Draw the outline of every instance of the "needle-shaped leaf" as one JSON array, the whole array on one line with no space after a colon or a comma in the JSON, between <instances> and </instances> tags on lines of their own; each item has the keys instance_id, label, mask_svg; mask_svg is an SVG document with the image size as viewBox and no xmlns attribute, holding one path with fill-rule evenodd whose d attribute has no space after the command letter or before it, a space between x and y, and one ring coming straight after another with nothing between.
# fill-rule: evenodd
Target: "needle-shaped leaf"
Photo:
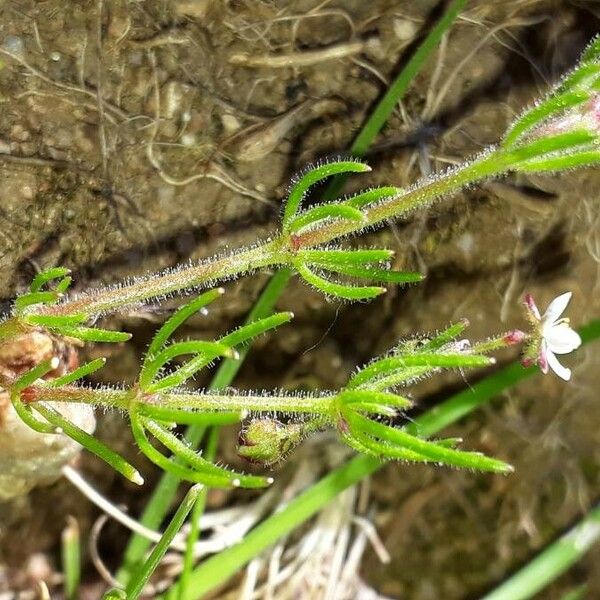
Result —
<instances>
[{"instance_id":1,"label":"needle-shaped leaf","mask_svg":"<svg viewBox=\"0 0 600 600\"><path fill-rule=\"evenodd\" d=\"M502 146L508 148L512 146L526 133L549 117L581 104L590 99L590 92L583 90L569 90L547 99L524 113L512 126L506 134Z\"/></svg>"},{"instance_id":2,"label":"needle-shaped leaf","mask_svg":"<svg viewBox=\"0 0 600 600\"><path fill-rule=\"evenodd\" d=\"M56 428L60 429L65 434L112 467L116 471L132 482L138 485L142 485L144 481L139 472L121 456L101 442L96 438L66 419L57 411L51 407L43 403L37 403L32 406L38 412L50 423Z\"/></svg>"},{"instance_id":3,"label":"needle-shaped leaf","mask_svg":"<svg viewBox=\"0 0 600 600\"><path fill-rule=\"evenodd\" d=\"M348 265L320 262L317 266L336 273L370 280L378 282L386 282L398 284L413 283L422 281L425 277L421 274L416 272L407 272L388 270L372 267L365 267L358 265Z\"/></svg>"},{"instance_id":4,"label":"needle-shaped leaf","mask_svg":"<svg viewBox=\"0 0 600 600\"><path fill-rule=\"evenodd\" d=\"M280 312L265 318L259 319L250 323L243 325L220 338L219 342L227 346L234 347L240 346L249 342L259 335L264 333L288 322L294 317L293 312Z\"/></svg>"},{"instance_id":5,"label":"needle-shaped leaf","mask_svg":"<svg viewBox=\"0 0 600 600\"><path fill-rule=\"evenodd\" d=\"M583 63L565 77L558 87L557 90L559 93L578 88L587 89L597 84L600 73L600 64L592 62L590 63Z\"/></svg>"},{"instance_id":6,"label":"needle-shaped leaf","mask_svg":"<svg viewBox=\"0 0 600 600\"><path fill-rule=\"evenodd\" d=\"M523 146L520 146L510 152L514 160L519 161L525 161L529 159L541 158L545 155L568 150L570 154L579 147L592 144L596 138L596 134L590 131L584 130L576 130L565 133L542 137ZM514 168L519 168L519 164Z\"/></svg>"},{"instance_id":7,"label":"needle-shaped leaf","mask_svg":"<svg viewBox=\"0 0 600 600\"><path fill-rule=\"evenodd\" d=\"M221 488L236 487L258 488L267 486L273 481L269 478L239 474L217 466L207 461L197 454L183 442L157 423L140 415L133 411L131 418L132 431L137 444L145 455L158 466L185 480L197 483L202 483L208 486ZM180 460L190 466L185 466L166 457L151 444L146 436L145 428Z\"/></svg>"},{"instance_id":8,"label":"needle-shaped leaf","mask_svg":"<svg viewBox=\"0 0 600 600\"><path fill-rule=\"evenodd\" d=\"M53 280L63 278L71 273L70 269L63 267L55 267L41 272L34 277L30 286L30 292L39 292L44 285Z\"/></svg>"},{"instance_id":9,"label":"needle-shaped leaf","mask_svg":"<svg viewBox=\"0 0 600 600\"><path fill-rule=\"evenodd\" d=\"M375 403L401 409L409 408L413 405L412 401L407 398L394 394L386 392L380 392L369 390L358 390L353 389L349 390L343 390L338 396L341 403L348 405L352 405L356 403Z\"/></svg>"},{"instance_id":10,"label":"needle-shaped leaf","mask_svg":"<svg viewBox=\"0 0 600 600\"><path fill-rule=\"evenodd\" d=\"M581 55L580 62L596 61L600 60L600 36L596 36L589 44Z\"/></svg>"},{"instance_id":11,"label":"needle-shaped leaf","mask_svg":"<svg viewBox=\"0 0 600 600\"><path fill-rule=\"evenodd\" d=\"M331 176L343 173L360 173L367 172L371 170L369 166L357 160L341 160L327 163L311 169L302 175L293 186L288 196L284 211L282 223L285 230L298 211L301 203L306 193L310 187L323 180Z\"/></svg>"},{"instance_id":12,"label":"needle-shaped leaf","mask_svg":"<svg viewBox=\"0 0 600 600\"><path fill-rule=\"evenodd\" d=\"M512 471L512 467L502 461L487 457L479 453L460 451L418 438L400 429L378 423L352 411L348 410L343 414L350 427L351 432L355 430L363 432L390 444L392 447L410 450L427 458L431 461L453 466L472 469L504 473Z\"/></svg>"},{"instance_id":13,"label":"needle-shaped leaf","mask_svg":"<svg viewBox=\"0 0 600 600\"><path fill-rule=\"evenodd\" d=\"M132 336L132 334L110 330L82 326L80 327L60 327L60 333L65 336L79 339L83 341L94 342L101 342L116 343L128 341Z\"/></svg>"},{"instance_id":14,"label":"needle-shaped leaf","mask_svg":"<svg viewBox=\"0 0 600 600\"><path fill-rule=\"evenodd\" d=\"M354 208L360 209L367 205L375 203L386 198L398 196L403 192L402 188L390 186L385 186L372 189L361 192L345 200L344 201L344 205L350 206Z\"/></svg>"},{"instance_id":15,"label":"needle-shaped leaf","mask_svg":"<svg viewBox=\"0 0 600 600\"><path fill-rule=\"evenodd\" d=\"M236 354L235 350L221 343L191 340L186 342L178 342L164 348L142 366L139 379L139 383L142 390L152 393L162 389L182 384L200 368L218 356L234 358ZM159 372L169 362L175 358L186 354L202 355L201 363L189 361L169 375L157 381L155 379Z\"/></svg>"},{"instance_id":16,"label":"needle-shaped leaf","mask_svg":"<svg viewBox=\"0 0 600 600\"><path fill-rule=\"evenodd\" d=\"M21 311L26 307L39 304L49 304L57 302L61 295L55 291L39 291L24 294L16 298L14 305L17 312Z\"/></svg>"},{"instance_id":17,"label":"needle-shaped leaf","mask_svg":"<svg viewBox=\"0 0 600 600\"><path fill-rule=\"evenodd\" d=\"M160 328L155 334L148 348L145 360L149 360L157 354L173 334L186 320L222 295L224 292L223 288L217 288L204 293L179 308Z\"/></svg>"},{"instance_id":18,"label":"needle-shaped leaf","mask_svg":"<svg viewBox=\"0 0 600 600\"><path fill-rule=\"evenodd\" d=\"M329 296L352 300L362 300L371 299L385 293L385 288L379 287L364 287L345 285L329 281L317 275L305 265L296 261L295 266L298 272L305 281Z\"/></svg>"},{"instance_id":19,"label":"needle-shaped leaf","mask_svg":"<svg viewBox=\"0 0 600 600\"><path fill-rule=\"evenodd\" d=\"M89 375L102 368L106 363L106 358L102 357L93 360L64 375L46 382L47 386L55 388L70 384Z\"/></svg>"},{"instance_id":20,"label":"needle-shaped leaf","mask_svg":"<svg viewBox=\"0 0 600 600\"><path fill-rule=\"evenodd\" d=\"M536 158L520 164L518 170L524 172L547 172L592 166L600 162L600 151L596 150L585 150L585 151L549 157Z\"/></svg>"},{"instance_id":21,"label":"needle-shaped leaf","mask_svg":"<svg viewBox=\"0 0 600 600\"><path fill-rule=\"evenodd\" d=\"M296 233L307 227L325 219L339 219L359 222L364 220L364 216L358 209L342 204L330 204L326 205L320 205L301 213L288 224L288 232Z\"/></svg>"},{"instance_id":22,"label":"needle-shaped leaf","mask_svg":"<svg viewBox=\"0 0 600 600\"><path fill-rule=\"evenodd\" d=\"M494 359L481 355L474 355L459 353L435 354L416 353L412 355L390 356L379 359L366 366L352 376L347 386L348 389L354 389L360 386L366 385L377 379L411 367L442 368L474 368L487 366L494 363Z\"/></svg>"},{"instance_id":23,"label":"needle-shaped leaf","mask_svg":"<svg viewBox=\"0 0 600 600\"><path fill-rule=\"evenodd\" d=\"M318 263L325 262L331 264L341 265L362 264L362 265L374 263L387 262L393 257L394 253L392 250L382 249L360 249L356 250L350 249L329 249L325 250L302 250L298 252L298 256L308 263Z\"/></svg>"},{"instance_id":24,"label":"needle-shaped leaf","mask_svg":"<svg viewBox=\"0 0 600 600\"><path fill-rule=\"evenodd\" d=\"M47 315L27 314L22 317L23 321L31 325L41 326L50 329L56 329L58 330L64 327L69 327L76 326L84 322L88 317L85 315L67 315L63 316Z\"/></svg>"},{"instance_id":25,"label":"needle-shaped leaf","mask_svg":"<svg viewBox=\"0 0 600 600\"><path fill-rule=\"evenodd\" d=\"M468 321L462 320L452 324L444 330L436 334L430 339L425 342L414 351L421 353L429 353L440 349L454 340L465 330L468 325Z\"/></svg>"},{"instance_id":26,"label":"needle-shaped leaf","mask_svg":"<svg viewBox=\"0 0 600 600\"><path fill-rule=\"evenodd\" d=\"M19 417L31 428L40 433L47 433L52 434L56 433L54 426L46 421L41 421L33 414L30 406L26 406L21 399L21 392L53 370L57 368L59 364L59 359L54 357L38 364L15 380L9 390L12 404Z\"/></svg>"}]
</instances>

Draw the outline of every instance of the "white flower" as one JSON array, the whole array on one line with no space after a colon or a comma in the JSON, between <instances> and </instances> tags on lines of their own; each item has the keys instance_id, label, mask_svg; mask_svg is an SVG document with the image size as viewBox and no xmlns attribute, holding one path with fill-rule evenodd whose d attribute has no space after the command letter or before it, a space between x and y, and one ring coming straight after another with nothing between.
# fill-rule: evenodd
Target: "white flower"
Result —
<instances>
[{"instance_id":1,"label":"white flower","mask_svg":"<svg viewBox=\"0 0 600 600\"><path fill-rule=\"evenodd\" d=\"M558 360L556 355L567 354L579 348L581 341L579 334L570 327L568 318L560 318L570 301L572 293L567 292L555 298L549 305L542 317L532 297L529 293L525 299L525 304L529 311L530 319L536 330L532 342L524 360L525 364L536 363L545 375L550 369L565 381L570 380L571 370L563 366Z\"/></svg>"}]
</instances>

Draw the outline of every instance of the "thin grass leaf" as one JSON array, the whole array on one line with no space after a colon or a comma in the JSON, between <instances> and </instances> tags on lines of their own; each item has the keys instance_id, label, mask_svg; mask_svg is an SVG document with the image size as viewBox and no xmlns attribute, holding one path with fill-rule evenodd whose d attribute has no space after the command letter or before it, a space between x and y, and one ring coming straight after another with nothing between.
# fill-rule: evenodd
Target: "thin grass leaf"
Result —
<instances>
[{"instance_id":1,"label":"thin grass leaf","mask_svg":"<svg viewBox=\"0 0 600 600\"><path fill-rule=\"evenodd\" d=\"M395 78L383 96L378 102L357 135L349 150L350 155L361 157L365 155L369 147L373 142L406 93L415 78L425 65L438 45L443 36L449 29L465 6L467 0L452 0L440 19L429 32ZM326 200L331 200L338 196L346 179L343 175L337 175L328 186L323 197Z\"/></svg>"},{"instance_id":2,"label":"thin grass leaf","mask_svg":"<svg viewBox=\"0 0 600 600\"><path fill-rule=\"evenodd\" d=\"M184 555L183 566L179 582L179 598L185 595L189 587L190 580L194 565L195 555L194 551L196 543L200 537L200 527L206 501L207 491L205 487L198 496L190 516L190 531L186 543L186 550ZM213 461L216 457L218 441L218 430L214 428L210 432L206 445L204 454L208 460Z\"/></svg>"},{"instance_id":3,"label":"thin grass leaf","mask_svg":"<svg viewBox=\"0 0 600 600\"><path fill-rule=\"evenodd\" d=\"M76 600L78 597L78 590L81 578L81 555L80 532L77 520L70 515L67 519L67 525L63 530L61 536L61 550L62 568L64 576L64 589L67 600Z\"/></svg>"},{"instance_id":4,"label":"thin grass leaf","mask_svg":"<svg viewBox=\"0 0 600 600\"><path fill-rule=\"evenodd\" d=\"M49 304L57 302L61 295L54 291L47 291L39 292L34 292L25 294L17 297L14 303L15 310L19 313L25 308L33 305L42 304Z\"/></svg>"},{"instance_id":5,"label":"thin grass leaf","mask_svg":"<svg viewBox=\"0 0 600 600\"><path fill-rule=\"evenodd\" d=\"M163 324L155 334L148 348L144 361L145 363L155 357L172 335L185 321L221 296L224 292L223 288L217 288L204 293L182 306Z\"/></svg>"},{"instance_id":6,"label":"thin grass leaf","mask_svg":"<svg viewBox=\"0 0 600 600\"><path fill-rule=\"evenodd\" d=\"M195 485L187 493L161 538L160 542L154 548L147 560L139 570L133 574L126 588L126 598L129 600L136 600L142 593L144 588L155 570L163 558L166 552L171 545L175 536L182 526L189 513L196 502L203 486Z\"/></svg>"},{"instance_id":7,"label":"thin grass leaf","mask_svg":"<svg viewBox=\"0 0 600 600\"><path fill-rule=\"evenodd\" d=\"M50 387L55 388L70 384L91 374L102 368L106 363L106 358L102 357L93 360L60 377L47 381L46 385Z\"/></svg>"},{"instance_id":8,"label":"thin grass leaf","mask_svg":"<svg viewBox=\"0 0 600 600\"><path fill-rule=\"evenodd\" d=\"M406 368L416 367L437 368L475 368L488 366L495 363L494 359L483 355L475 355L456 353L439 354L433 353L429 354L419 353L413 355L397 356L388 356L369 364L353 375L347 385L347 389L354 389L360 386L368 384L372 381Z\"/></svg>"},{"instance_id":9,"label":"thin grass leaf","mask_svg":"<svg viewBox=\"0 0 600 600\"><path fill-rule=\"evenodd\" d=\"M143 415L164 423L176 423L182 425L199 425L203 426L214 425L226 425L238 423L242 420L243 416L241 412L203 412L189 410L164 408L164 407L146 404L140 404L138 409Z\"/></svg>"},{"instance_id":10,"label":"thin grass leaf","mask_svg":"<svg viewBox=\"0 0 600 600\"><path fill-rule=\"evenodd\" d=\"M302 250L298 252L298 256L306 263L318 263L323 262L336 265L353 265L387 262L394 256L394 251L385 249L362 249L356 250L348 249L346 250Z\"/></svg>"},{"instance_id":11,"label":"thin grass leaf","mask_svg":"<svg viewBox=\"0 0 600 600\"><path fill-rule=\"evenodd\" d=\"M364 216L361 211L343 204L333 204L329 205L320 205L301 213L288 224L288 231L292 233L296 233L307 227L308 227L319 221L326 219L350 220L351 221L360 222L364 220Z\"/></svg>"},{"instance_id":12,"label":"thin grass leaf","mask_svg":"<svg viewBox=\"0 0 600 600\"><path fill-rule=\"evenodd\" d=\"M44 285L53 280L63 278L71 273L70 269L63 267L55 267L41 272L35 276L30 285L30 292L39 292Z\"/></svg>"},{"instance_id":13,"label":"thin grass leaf","mask_svg":"<svg viewBox=\"0 0 600 600\"><path fill-rule=\"evenodd\" d=\"M530 131L550 116L561 113L568 109L584 103L590 98L590 92L582 90L570 90L549 98L526 112L515 122L505 135L502 147L509 148L514 146L524 134Z\"/></svg>"},{"instance_id":14,"label":"thin grass leaf","mask_svg":"<svg viewBox=\"0 0 600 600\"><path fill-rule=\"evenodd\" d=\"M386 292L386 289L381 287L363 286L364 287L345 285L329 281L317 275L306 266L299 262L294 263L297 270L304 280L327 295L350 300L364 300L374 298Z\"/></svg>"},{"instance_id":15,"label":"thin grass leaf","mask_svg":"<svg viewBox=\"0 0 600 600\"><path fill-rule=\"evenodd\" d=\"M325 262L321 262L316 265L329 271L340 274L361 278L368 279L372 281L400 284L421 282L425 276L416 272L405 272L353 265L334 264Z\"/></svg>"},{"instance_id":16,"label":"thin grass leaf","mask_svg":"<svg viewBox=\"0 0 600 600\"><path fill-rule=\"evenodd\" d=\"M101 342L114 343L125 342L132 338L132 334L128 333L89 327L59 327L61 328L56 328L62 335L88 342Z\"/></svg>"},{"instance_id":17,"label":"thin grass leaf","mask_svg":"<svg viewBox=\"0 0 600 600\"><path fill-rule=\"evenodd\" d=\"M427 458L432 462L464 468L501 473L511 472L513 468L502 461L487 457L480 453L454 450L416 437L403 430L387 426L368 419L353 411L344 411L344 417L348 423L351 433L358 431L375 437L397 449L408 449Z\"/></svg>"},{"instance_id":18,"label":"thin grass leaf","mask_svg":"<svg viewBox=\"0 0 600 600\"><path fill-rule=\"evenodd\" d=\"M600 505L596 505L578 524L546 548L537 556L517 572L484 597L482 600L525 600L533 597L577 562L600 538Z\"/></svg>"},{"instance_id":19,"label":"thin grass leaf","mask_svg":"<svg viewBox=\"0 0 600 600\"><path fill-rule=\"evenodd\" d=\"M356 159L349 159L326 163L310 170L306 173L302 175L292 188L288 196L284 211L282 222L284 231L286 231L293 218L297 213L304 197L309 188L326 178L342 173L363 173L371 170L369 166Z\"/></svg>"},{"instance_id":20,"label":"thin grass leaf","mask_svg":"<svg viewBox=\"0 0 600 600\"><path fill-rule=\"evenodd\" d=\"M354 208L359 209L387 198L398 196L403 192L402 188L390 186L385 186L372 189L361 192L345 200L343 204Z\"/></svg>"},{"instance_id":21,"label":"thin grass leaf","mask_svg":"<svg viewBox=\"0 0 600 600\"><path fill-rule=\"evenodd\" d=\"M96 438L69 421L58 411L46 404L41 403L37 403L32 406L38 412L50 423L56 428L60 429L66 435L75 441L102 460L128 480L138 485L142 485L144 481L142 477L138 471L120 455L108 447Z\"/></svg>"}]
</instances>

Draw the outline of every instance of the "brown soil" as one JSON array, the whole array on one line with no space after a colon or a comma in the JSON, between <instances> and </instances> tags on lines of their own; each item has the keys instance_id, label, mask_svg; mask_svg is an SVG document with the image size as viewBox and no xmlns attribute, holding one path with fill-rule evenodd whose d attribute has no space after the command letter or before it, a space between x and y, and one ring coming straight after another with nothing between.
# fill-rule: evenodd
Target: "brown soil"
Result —
<instances>
[{"instance_id":1,"label":"brown soil","mask_svg":"<svg viewBox=\"0 0 600 600\"><path fill-rule=\"evenodd\" d=\"M251 242L276 228L278 210L289 176L309 162L345 150L370 109L443 5L435 1L328 1L270 2L211 0L135 2L112 0L82 2L6 0L0 3L0 297L5 308L38 269L61 264L74 269L77 289L173 265ZM542 306L563 290L575 292L570 311L576 326L599 314L598 274L600 261L597 169L548 177L511 178L478 186L422 215L365 237L364 243L381 242L397 251L398 264L427 271L427 282L366 305L336 305L294 280L278 306L296 312L295 326L261 340L240 375L238 386L266 388L301 383L326 389L341 385L353 367L411 333L439 328L462 316L470 319L472 338L524 323L518 299L532 291ZM514 463L516 474L503 477L391 464L372 483L377 522L393 561L385 567L367 555L364 575L383 595L414 600L475 598L495 584L585 511L600 493L598 388L600 376L593 346L573 358L574 380L568 387L549 376L522 385L449 432L465 438L467 444ZM368 157L374 173L352 181L348 189L380 184L403 186L496 142L514 115L567 69L599 27L600 3L582 0L474 0L415 82ZM63 481L0 508L1 591L34 590L40 560L56 571L60 534L66 515L76 515L85 532L97 514ZM227 285L227 293L208 318L193 322L188 333L207 338L242 319L267 277L264 273ZM135 333L136 345L109 349L115 359L103 373L104 381L133 380L139 355L161 314L152 309L119 316L119 325ZM349 56L310 65L249 67L237 64L235 57L304 52L335 44ZM140 512L146 492L126 487L99 463L85 456L82 468L113 498ZM575 584L590 582L590 598L600 595L597 549L540 597L558 598ZM119 417L105 416L98 432L138 461ZM422 387L423 406L438 400L464 381L446 376ZM102 549L113 567L125 539L121 530L108 528ZM98 576L88 564L89 598L99 597ZM287 130L279 116L304 103ZM365 42L356 53L346 46L357 39ZM150 484L156 476L146 464L143 471Z\"/></svg>"}]
</instances>

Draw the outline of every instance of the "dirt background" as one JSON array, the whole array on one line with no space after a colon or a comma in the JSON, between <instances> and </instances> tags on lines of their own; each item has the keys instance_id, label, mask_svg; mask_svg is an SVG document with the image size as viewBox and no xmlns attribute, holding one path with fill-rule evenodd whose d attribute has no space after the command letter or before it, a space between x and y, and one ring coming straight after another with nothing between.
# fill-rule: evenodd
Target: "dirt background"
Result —
<instances>
[{"instance_id":1,"label":"dirt background","mask_svg":"<svg viewBox=\"0 0 600 600\"><path fill-rule=\"evenodd\" d=\"M69 2L0 0L0 301L5 309L38 269L61 264L74 270L77 290L177 264L249 243L275 229L280 203L290 176L308 163L346 150L373 104L444 6L439 1L307 1L287 2L206 0ZM421 215L364 238L395 249L399 266L419 268L429 275L425 284L391 292L375 303L354 305L330 303L295 280L278 305L296 312L295 324L261 340L239 376L239 387L305 386L331 389L343 383L351 369L410 333L437 329L462 316L470 319L472 338L525 323L519 300L528 290L544 305L565 289L575 292L570 312L576 326L599 314L600 222L597 169L548 177L514 177L477 186ZM426 467L388 466L371 482L375 521L393 560L386 566L368 553L362 566L365 579L384 596L419 600L477 598L578 518L600 494L600 426L598 350L591 345L569 361L575 373L570 385L540 376L505 395L448 433L464 437L467 444L515 464L515 475L498 477ZM404 186L495 143L515 115L570 67L600 25L600 1L484 0L472 2L418 77L367 157L374 173L349 182L348 191L376 184ZM58 569L59 538L67 514L75 515L85 532L98 514L66 482L60 482L0 508L0 582L9 599L18 590L33 590L40 568ZM187 333L207 338L241 321L268 276L260 274L232 284L208 318L195 320ZM131 346L107 349L115 359L102 373L103 381L133 381L140 353L162 315L152 307L113 321L136 336ZM236 57L301 53L332 45L349 55L308 65L250 67L236 64ZM589 582L589 598L600 597L599 552L595 550L539 597L558 598L577 583ZM81 467L110 497L139 511L147 493L127 487L95 461L84 457ZM457 375L431 381L421 391L421 407L428 407L465 382ZM114 415L102 416L98 431L134 457L126 429ZM115 567L125 539L122 530L109 528L101 545L108 564ZM88 561L85 576L91 598L99 592L100 579ZM233 501L220 494L211 500L213 506ZM222 453L229 459L231 443L224 439ZM144 464L144 475L152 482L152 469Z\"/></svg>"}]
</instances>

